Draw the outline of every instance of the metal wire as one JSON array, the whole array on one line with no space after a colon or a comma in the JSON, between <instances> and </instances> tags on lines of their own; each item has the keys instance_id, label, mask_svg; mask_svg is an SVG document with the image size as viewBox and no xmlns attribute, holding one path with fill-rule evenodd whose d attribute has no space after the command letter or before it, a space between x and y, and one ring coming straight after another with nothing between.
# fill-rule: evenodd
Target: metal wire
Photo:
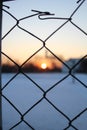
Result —
<instances>
[{"instance_id":1,"label":"metal wire","mask_svg":"<svg viewBox=\"0 0 87 130\"><path fill-rule=\"evenodd\" d=\"M18 122L12 126L11 127L9 130L12 130L22 123L22 122L28 126L31 130L35 130L34 125L34 124L32 125L28 122L26 121L25 116L39 104L45 99L55 110L56 111L65 118L68 122L68 123L65 128L62 129L64 130L68 130L70 128L74 128L72 129L77 130L79 129L75 126L74 126L73 122L79 118L80 116L86 112L87 112L87 108L86 108L83 110L77 115L73 118L72 119L61 110L57 107L56 106L47 96L48 93L52 91L52 89L58 86L59 84L70 76L71 76L82 85L85 89L87 88L87 84L84 83L78 78L74 75L73 71L77 65L79 65L86 57L87 59L87 55L83 56L77 63L73 65L73 67L68 66L63 60L52 52L46 45L47 40L51 38L54 35L68 23L70 23L76 28L80 31L86 36L87 36L87 32L86 32L75 23L73 21L73 17L75 14L79 9L85 1L86 0L78 0L77 2L78 4L77 9L76 7L72 13L69 18L55 17L54 14L53 14L49 12L44 12L35 10L31 10L35 13L32 15L26 16L20 19L17 19L15 16L5 9L1 9L15 20L15 24L10 29L2 38L2 40L6 38L16 27L20 29L20 30L25 32L26 34L30 35L35 38L42 43L42 44L41 48L40 48L29 57L20 65L10 57L4 52L1 52L2 56L3 55L13 63L14 63L18 70L18 72L11 78L10 78L8 82L3 86L2 87L0 91L1 96L13 107L20 117L20 118L19 122ZM23 73L22 67L33 57L39 52L44 49L44 48L53 55L56 59L57 60L61 62L68 70L68 74L58 81L51 86L50 87L50 88L45 91L39 84L35 82L35 80L30 77L24 71ZM41 98L37 101L29 108L23 113L21 113L19 109L3 94L3 92L8 86L20 73L22 74L38 88L43 93ZM61 25L55 30L44 40L43 40L39 37L25 29L26 28L21 27L20 22L24 20L29 19L32 17L36 17L34 16L39 16L37 17L41 20L45 20L52 19L62 20L64 21L62 25Z\"/></svg>"}]
</instances>

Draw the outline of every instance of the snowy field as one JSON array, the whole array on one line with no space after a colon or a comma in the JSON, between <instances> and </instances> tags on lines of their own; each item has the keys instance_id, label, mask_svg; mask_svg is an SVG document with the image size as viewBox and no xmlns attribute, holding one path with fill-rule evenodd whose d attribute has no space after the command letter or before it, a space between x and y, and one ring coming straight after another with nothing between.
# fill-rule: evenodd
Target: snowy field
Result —
<instances>
[{"instance_id":1,"label":"snowy field","mask_svg":"<svg viewBox=\"0 0 87 130\"><path fill-rule=\"evenodd\" d=\"M87 88L86 88L77 81L76 80L74 84L72 81L72 77L70 75L68 78L64 80L53 88L53 89L47 92L46 97L53 104L66 115L72 120L73 119L82 111L86 108L87 108ZM3 90L3 94L14 104L19 111L23 114L37 102L43 97L43 92L37 86L27 79L24 75L20 74L11 82L7 85L7 87ZM44 99L34 107L29 113L24 116L24 120L28 122L35 130L64 130L68 125L69 121L52 106L46 99ZM45 91L46 91L52 86L63 78L64 78L66 74L54 73L46 74L26 74L31 78ZM15 109L3 98L3 106L2 104L3 110L3 130L8 130L13 126L19 122L21 117ZM87 111L85 111L82 115L72 122L72 126L73 125L79 130L87 130ZM16 74L3 74L2 77L2 86L3 86ZM87 75L85 74L76 74L75 76L79 79L87 86ZM23 121L22 123L13 129L14 130L31 130ZM66 130L75 130L74 128L70 127Z\"/></svg>"}]
</instances>

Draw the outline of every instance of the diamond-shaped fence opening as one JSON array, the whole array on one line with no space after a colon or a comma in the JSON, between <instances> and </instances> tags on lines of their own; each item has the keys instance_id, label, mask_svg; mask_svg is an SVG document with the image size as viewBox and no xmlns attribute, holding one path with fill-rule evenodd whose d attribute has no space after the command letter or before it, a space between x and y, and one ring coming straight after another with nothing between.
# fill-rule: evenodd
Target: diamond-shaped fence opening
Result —
<instances>
[{"instance_id":1,"label":"diamond-shaped fence opening","mask_svg":"<svg viewBox=\"0 0 87 130\"><path fill-rule=\"evenodd\" d=\"M64 116L56 111L53 107L53 106L50 105L49 102L48 102L44 99L43 101L39 103L36 107L25 116L25 118L28 122L29 119L30 121L33 125L33 120L36 128L36 129L40 130L41 128L44 129L48 129L48 130L52 129L56 130L58 129L62 129L66 126L66 122L67 124L68 122ZM63 123L62 120L65 120ZM44 123L43 121L44 118ZM59 125L60 124L62 125Z\"/></svg>"},{"instance_id":2,"label":"diamond-shaped fence opening","mask_svg":"<svg viewBox=\"0 0 87 130\"><path fill-rule=\"evenodd\" d=\"M81 85L78 86L78 82L77 81L74 85L72 82L72 77L71 79L70 75L68 79L66 79L59 84L54 88L47 93L47 98L58 108L63 112L71 119L76 115L82 110L85 108L86 108L87 104L85 101L86 101L86 96L87 92L85 92L85 88L83 87L80 88ZM78 106L75 104L78 103ZM68 84L67 86L67 82L68 80ZM84 92L84 96L83 94Z\"/></svg>"},{"instance_id":3,"label":"diamond-shaped fence opening","mask_svg":"<svg viewBox=\"0 0 87 130\"><path fill-rule=\"evenodd\" d=\"M30 81L29 83L29 79L27 79L23 74L22 76L21 74L17 76L13 81L14 82L10 82L8 86L3 90L3 94L18 108L21 112L25 112L26 111L28 107L30 107L38 100L40 99L38 98L41 98L43 93ZM16 102L17 101L19 102Z\"/></svg>"},{"instance_id":4,"label":"diamond-shaped fence opening","mask_svg":"<svg viewBox=\"0 0 87 130\"><path fill-rule=\"evenodd\" d=\"M55 3L52 0L51 6L41 6L45 8L53 10L55 4L55 11L57 9L57 16L53 13L48 12L47 10L45 11L32 10L31 15L25 15L24 9L22 17L18 17L20 13L18 11L16 16L14 8L11 10L7 9L10 8L4 3L12 0L3 0L3 6L1 1L0 4L0 19L1 17L0 31L2 31L2 39L0 33L0 44L2 40L2 49L0 45L0 49L0 104L0 130L25 130L23 129L30 130L82 130L87 128L87 89L87 53L86 38L87 34L86 30L86 25L87 19L84 12L87 7L87 0L78 0L76 5L72 0L71 5L72 5L70 8L70 1L67 1L64 5L63 2ZM64 54L68 54L68 57L63 58ZM30 3L31 7L33 7L31 1ZM3 22L2 19L2 11L3 13ZM65 60L70 57L72 59ZM64 10L65 5L66 14ZM80 58L74 58L75 56ZM60 8L61 4L63 6ZM3 30L1 29L3 26ZM58 6L56 9L57 4ZM25 6L28 7L28 5Z\"/></svg>"}]
</instances>

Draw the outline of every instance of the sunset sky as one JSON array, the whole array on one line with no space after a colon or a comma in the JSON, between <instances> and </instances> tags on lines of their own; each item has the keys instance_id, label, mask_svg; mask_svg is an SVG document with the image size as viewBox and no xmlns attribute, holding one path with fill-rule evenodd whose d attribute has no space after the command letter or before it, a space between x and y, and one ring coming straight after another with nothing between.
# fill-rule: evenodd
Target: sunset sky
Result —
<instances>
[{"instance_id":1,"label":"sunset sky","mask_svg":"<svg viewBox=\"0 0 87 130\"><path fill-rule=\"evenodd\" d=\"M59 28L62 24L66 22L67 20L50 19L48 20L39 20L37 16L33 16L35 17L28 18L19 22L19 26L32 33L38 37L43 41L45 41L46 40L46 47L50 49L53 53L60 57L60 56L64 58L66 60L70 58L79 58L85 55L87 55L87 36L69 22L47 40L46 39L47 39L52 32ZM69 18L73 12L81 2L78 5L76 2L77 0L28 0L14 0L16 1L6 2L3 4L6 5L10 7L10 9L8 9L4 7L3 8L8 11L15 16L15 18L19 20L20 19L27 16L35 14L37 12L33 12L30 10L38 10L43 12L46 11L56 15L47 17L56 17ZM29 57L44 45L41 41L27 33L17 27L16 27L3 39L2 44L2 51L6 53L8 56L22 63ZM87 32L87 0L85 0L85 1L79 9L72 18L72 21L85 32ZM2 37L16 24L16 20L13 19L13 18L3 11L3 26ZM44 57L45 55L45 49L42 49L36 56L40 55L40 56ZM43 17L46 18L46 16Z\"/></svg>"}]
</instances>

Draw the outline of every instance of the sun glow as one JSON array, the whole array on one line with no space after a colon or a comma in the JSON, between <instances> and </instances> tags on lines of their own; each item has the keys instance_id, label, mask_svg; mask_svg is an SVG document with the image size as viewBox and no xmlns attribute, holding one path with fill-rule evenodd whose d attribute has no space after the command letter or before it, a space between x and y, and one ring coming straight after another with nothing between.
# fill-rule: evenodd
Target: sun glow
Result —
<instances>
[{"instance_id":1,"label":"sun glow","mask_svg":"<svg viewBox=\"0 0 87 130\"><path fill-rule=\"evenodd\" d=\"M46 63L42 63L41 66L42 69L46 69L47 68L47 64Z\"/></svg>"}]
</instances>

